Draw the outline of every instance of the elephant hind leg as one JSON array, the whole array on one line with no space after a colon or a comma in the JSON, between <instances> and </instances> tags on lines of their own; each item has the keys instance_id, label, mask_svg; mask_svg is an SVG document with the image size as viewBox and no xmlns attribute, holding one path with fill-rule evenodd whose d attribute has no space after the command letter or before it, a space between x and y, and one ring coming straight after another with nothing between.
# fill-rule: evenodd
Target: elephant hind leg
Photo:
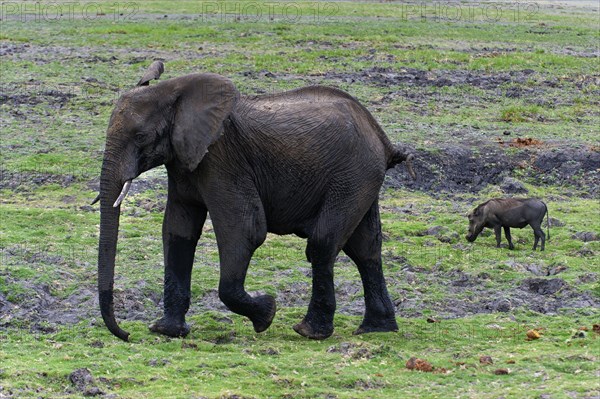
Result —
<instances>
[{"instance_id":1,"label":"elephant hind leg","mask_svg":"<svg viewBox=\"0 0 600 399\"><path fill-rule=\"evenodd\" d=\"M375 201L343 248L344 252L356 263L362 280L365 298L365 314L361 324L354 334L373 332L397 331L398 327L395 316L395 311L389 296L382 270L381 249L382 244L381 225L378 205L378 201Z\"/></svg>"},{"instance_id":2,"label":"elephant hind leg","mask_svg":"<svg viewBox=\"0 0 600 399\"><path fill-rule=\"evenodd\" d=\"M301 322L294 326L294 330L301 335L313 339L325 339L333 333L333 323L336 306L333 272L334 263L338 254L360 221L361 213L355 209L349 210L349 205L354 206L358 201L353 198L346 197L343 204L333 201L327 201L321 211L312 233L308 239L306 254L312 265L312 294L306 315ZM367 203L364 209L368 209L369 204Z\"/></svg>"},{"instance_id":3,"label":"elephant hind leg","mask_svg":"<svg viewBox=\"0 0 600 399\"><path fill-rule=\"evenodd\" d=\"M308 239L307 251L307 257L310 261L312 265L312 294L307 313L301 322L297 324L293 327L296 332L301 335L313 339L324 339L330 336L333 332L333 322L336 305L335 298L333 278L333 268L336 256L339 250L335 244L336 240L333 235L327 236L328 235L318 236L316 235Z\"/></svg>"}]
</instances>

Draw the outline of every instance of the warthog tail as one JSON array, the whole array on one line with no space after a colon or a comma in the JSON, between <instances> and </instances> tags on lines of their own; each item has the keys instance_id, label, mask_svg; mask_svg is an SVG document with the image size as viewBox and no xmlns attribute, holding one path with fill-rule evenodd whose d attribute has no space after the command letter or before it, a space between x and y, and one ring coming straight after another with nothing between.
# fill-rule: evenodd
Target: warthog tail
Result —
<instances>
[{"instance_id":1,"label":"warthog tail","mask_svg":"<svg viewBox=\"0 0 600 399\"><path fill-rule=\"evenodd\" d=\"M548 206L544 203L544 204L546 208L547 227L547 239L550 240L550 226L551 224L550 219Z\"/></svg>"}]
</instances>

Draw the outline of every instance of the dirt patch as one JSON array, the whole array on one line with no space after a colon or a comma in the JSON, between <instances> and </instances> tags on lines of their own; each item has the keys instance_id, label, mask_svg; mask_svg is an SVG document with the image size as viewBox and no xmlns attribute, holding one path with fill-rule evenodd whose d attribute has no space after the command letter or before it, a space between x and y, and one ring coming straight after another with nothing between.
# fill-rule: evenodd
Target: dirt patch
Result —
<instances>
[{"instance_id":1,"label":"dirt patch","mask_svg":"<svg viewBox=\"0 0 600 399\"><path fill-rule=\"evenodd\" d=\"M533 53L539 50L539 49L533 46L519 47L507 47L485 46L483 47L453 48L453 51L458 51L473 54L474 57L493 58L505 55L508 53L518 52L529 53ZM577 49L570 47L557 47L549 49L550 53L585 58L596 58L600 57L600 50L592 48ZM435 49L444 50L444 48L430 46L431 49Z\"/></svg>"},{"instance_id":2,"label":"dirt patch","mask_svg":"<svg viewBox=\"0 0 600 399\"><path fill-rule=\"evenodd\" d=\"M96 292L93 287L83 288L66 298L61 298L51 293L51 287L47 284L38 284L30 281L3 276L5 283L20 286L25 293L17 296L18 300L14 302L9 301L6 297L0 294L0 309L4 315L0 320L0 327L27 322L31 330L44 333L53 332L53 325L75 324L85 318L97 316L98 303Z\"/></svg>"},{"instance_id":3,"label":"dirt patch","mask_svg":"<svg viewBox=\"0 0 600 399\"><path fill-rule=\"evenodd\" d=\"M0 56L4 57L8 57L27 52L30 47L30 44L14 43L3 41L0 44Z\"/></svg>"},{"instance_id":4,"label":"dirt patch","mask_svg":"<svg viewBox=\"0 0 600 399\"><path fill-rule=\"evenodd\" d=\"M596 233L592 232L577 232L571 237L580 240L584 242L599 241L600 239L600 238Z\"/></svg>"},{"instance_id":5,"label":"dirt patch","mask_svg":"<svg viewBox=\"0 0 600 399\"><path fill-rule=\"evenodd\" d=\"M61 107L65 104L72 98L73 98L77 95L70 93L62 92L58 90L47 90L43 91L37 92L35 97L16 94L17 95L12 95L4 93L0 93L0 105L5 104L16 106L24 104L27 105L36 105L40 103L45 102Z\"/></svg>"},{"instance_id":6,"label":"dirt patch","mask_svg":"<svg viewBox=\"0 0 600 399\"><path fill-rule=\"evenodd\" d=\"M568 47L553 49L552 53L577 57L586 58L600 58L600 50L596 49L578 50Z\"/></svg>"},{"instance_id":7,"label":"dirt patch","mask_svg":"<svg viewBox=\"0 0 600 399\"><path fill-rule=\"evenodd\" d=\"M395 188L409 188L428 192L434 194L441 192L478 192L490 184L497 184L516 167L516 160L512 160L500 149L489 147L481 148L476 151L468 147L456 145L446 145L432 151L416 150L411 151L415 154L414 169L417 175L417 179L413 181L402 166L389 170L383 186Z\"/></svg>"},{"instance_id":8,"label":"dirt patch","mask_svg":"<svg viewBox=\"0 0 600 399\"><path fill-rule=\"evenodd\" d=\"M135 284L137 288L130 288L120 291L114 292L115 309L115 313L119 319L124 320L147 321L155 320L161 316L162 306L162 291L145 288L146 282L141 280ZM99 305L92 309L99 309ZM96 298L93 302L97 302Z\"/></svg>"},{"instance_id":9,"label":"dirt patch","mask_svg":"<svg viewBox=\"0 0 600 399\"><path fill-rule=\"evenodd\" d=\"M520 309L526 309L545 314L559 314L575 309L596 308L600 307L600 300L589 292L580 292L567 284L564 280L557 278L546 279L540 278L525 278L520 283L514 284L512 290L504 287L493 288L488 282L489 277L484 274L475 276L461 271L440 272L435 270L405 270L389 279L390 291L392 296L396 298L395 302L397 315L404 317L421 317L424 311L434 312L440 317L446 317L450 318L463 317L475 314L501 312L505 313ZM399 289L394 289L395 286L401 286L403 281L411 280L415 281L415 286L432 286L447 287L444 301L432 301L418 291Z\"/></svg>"},{"instance_id":10,"label":"dirt patch","mask_svg":"<svg viewBox=\"0 0 600 399\"><path fill-rule=\"evenodd\" d=\"M23 192L30 191L37 186L53 184L57 184L63 187L67 187L77 181L75 175L69 174L55 174L43 172L29 171L25 171L17 172L0 169L0 189L9 189L18 192Z\"/></svg>"},{"instance_id":11,"label":"dirt patch","mask_svg":"<svg viewBox=\"0 0 600 399\"><path fill-rule=\"evenodd\" d=\"M390 292L396 307L396 314L400 317L421 317L425 311L434 312L438 317L447 318L464 317L480 313L509 312L519 309L526 309L545 314L554 314L567 312L571 309L600 308L600 300L588 292L580 292L560 278L526 278L509 290L504 287L490 287L486 274L474 276L464 272L456 271L447 272L406 269L387 278ZM0 319L0 329L15 326L27 325L31 331L44 334L56 332L56 326L73 324L85 319L100 320L95 322L101 324L97 296L94 287L84 287L63 300L52 295L47 285L28 284L30 298L19 303L12 303L0 294L0 311L7 316ZM160 287L154 290L134 288L115 292L115 312L118 320L135 320L147 323L158 318L162 313L162 293ZM358 316L364 314L364 302L360 281L338 281L336 285L337 313ZM201 298L194 298L188 315L198 314L208 311L215 311L226 314L230 313L220 300L216 289L211 289ZM276 293L278 307L307 307L310 299L310 283L298 285L293 295L284 291ZM406 281L413 281L416 286L432 286L445 287L444 301L429 299L427 294L401 288Z\"/></svg>"},{"instance_id":12,"label":"dirt patch","mask_svg":"<svg viewBox=\"0 0 600 399\"><path fill-rule=\"evenodd\" d=\"M505 177L500 184L500 187L504 193L509 194L524 194L528 193L528 189L521 182L516 179L509 177Z\"/></svg>"},{"instance_id":13,"label":"dirt patch","mask_svg":"<svg viewBox=\"0 0 600 399\"><path fill-rule=\"evenodd\" d=\"M81 393L83 396L90 397L95 396L104 395L104 393L97 385L96 387L96 382L91 373L89 369L85 368L81 368L76 370L75 370L68 376L68 380L70 381L74 388L75 392Z\"/></svg>"},{"instance_id":14,"label":"dirt patch","mask_svg":"<svg viewBox=\"0 0 600 399\"><path fill-rule=\"evenodd\" d=\"M431 71L412 68L404 68L396 69L388 67L372 67L356 73L338 72L332 71L325 73L323 77L330 80L337 80L348 83L360 82L382 87L396 86L400 85L422 87L430 86L441 87L463 85L467 85L487 90L495 89L505 85L523 85L531 79L536 80L536 86L559 87L570 78L559 81L553 78L546 79L530 69L497 73L487 73L478 71L456 70L439 70ZM591 84L597 80L593 79L588 83Z\"/></svg>"},{"instance_id":15,"label":"dirt patch","mask_svg":"<svg viewBox=\"0 0 600 399\"><path fill-rule=\"evenodd\" d=\"M77 96L70 87L64 87L62 91L58 86L54 87L47 85L42 85L38 82L27 82L29 83L19 85L14 83L2 85L0 95L0 105L8 104L12 107L23 105L32 106L42 103L46 103L55 108L59 108L65 105L68 101ZM18 93L25 90L28 93Z\"/></svg>"},{"instance_id":16,"label":"dirt patch","mask_svg":"<svg viewBox=\"0 0 600 399\"><path fill-rule=\"evenodd\" d=\"M533 162L533 169L540 172L536 179L541 183L562 185L566 183L575 186L587 189L590 195L594 197L598 195L600 184L600 152L591 150L585 147L573 148L563 147L537 153Z\"/></svg>"},{"instance_id":17,"label":"dirt patch","mask_svg":"<svg viewBox=\"0 0 600 399\"><path fill-rule=\"evenodd\" d=\"M20 44L22 43L0 42L0 56L12 61L31 61L38 65L42 65L54 62L72 62L86 64L95 64L104 63L117 66L123 64L132 65L153 60L175 60L179 59L194 60L212 56L218 51L214 49L195 48L170 51L161 49L144 49L120 47L103 47L99 52L98 48L85 46L71 47L56 45L43 45L30 43ZM229 50L220 47L219 51L221 55Z\"/></svg>"},{"instance_id":18,"label":"dirt patch","mask_svg":"<svg viewBox=\"0 0 600 399\"><path fill-rule=\"evenodd\" d=\"M404 265L401 271L387 275L388 287L399 317L421 317L425 311L434 312L438 317L447 318L463 317L479 313L510 312L519 309L526 309L546 314L564 313L571 309L600 308L600 299L585 291L580 291L555 275L566 269L562 266L544 268L536 264L521 265L511 264L510 268L536 277L526 277L507 286L494 283L486 273L472 274L459 270L444 271L436 268L428 269L413 267L402 257L395 260ZM20 286L24 293L14 302L0 293L0 329L12 326L27 326L31 331L42 334L56 332L56 326L73 324L87 319L96 320L94 324L101 325L96 287L90 284L83 285L65 299L54 295L49 285L32 282L25 278L19 279L0 271L0 278L9 286ZM148 323L162 315L162 288L159 284L152 286L140 279L131 289L115 290L115 313L118 320L134 320ZM360 317L364 312L364 301L360 280L337 279L334 285L338 306L337 313ZM306 308L310 300L311 287L309 275L305 281L290 284L276 292L277 307L293 307ZM216 287L207 287L206 293L200 297L193 297L188 315L200 314L210 310L226 315L230 312L220 300ZM439 287L444 293L444 302L430 298L426 291L405 288L407 282L414 287ZM434 229L423 234L441 234L443 229ZM598 276L589 274L584 281L593 281ZM384 255L384 264L390 262L388 255ZM337 262L345 267L343 258Z\"/></svg>"},{"instance_id":19,"label":"dirt patch","mask_svg":"<svg viewBox=\"0 0 600 399\"><path fill-rule=\"evenodd\" d=\"M358 359L369 359L373 358L376 354L385 350L384 348L373 348L364 343L356 343L342 342L338 344L328 347L327 353L338 353L345 358Z\"/></svg>"},{"instance_id":20,"label":"dirt patch","mask_svg":"<svg viewBox=\"0 0 600 399\"><path fill-rule=\"evenodd\" d=\"M80 288L66 298L61 298L52 294L50 287L46 284L38 284L6 277L6 281L12 284L17 283L26 289L26 294L20 297L18 302L12 302L0 293L0 310L5 317L0 318L0 328L15 325L22 326L24 322L31 331L41 333L51 333L55 331L55 326L74 324L86 319L100 319L99 305L96 287L91 285ZM162 303L159 303L161 296L160 291L144 291L134 288L121 291L117 290L114 295L115 307L115 313L119 320L132 320L148 322L157 318L161 315Z\"/></svg>"},{"instance_id":21,"label":"dirt patch","mask_svg":"<svg viewBox=\"0 0 600 399\"><path fill-rule=\"evenodd\" d=\"M507 98L518 98L530 104L550 108L561 106L573 106L575 98L579 96L581 90L595 94L600 81L600 75L587 75L575 74L558 77L529 69L496 73L480 71L458 70L425 70L412 68L374 67L355 72L330 71L323 74L309 77L311 84L357 84L386 88L387 92L381 99L371 101L371 105L385 104L400 98L407 102L411 112L426 116L436 112L432 107L432 100L438 110L443 108L449 113L466 106L485 109L490 104L502 102ZM544 115L535 115L518 115L519 118L529 118L546 122ZM458 87L463 93L459 96L439 88ZM473 91L469 88L482 89ZM509 113L506 117L512 117Z\"/></svg>"},{"instance_id":22,"label":"dirt patch","mask_svg":"<svg viewBox=\"0 0 600 399\"><path fill-rule=\"evenodd\" d=\"M302 282L294 282L285 286L285 288L281 289L277 292L277 300L282 302L288 304L288 306L303 306L309 302L310 298L311 287L309 281L304 281Z\"/></svg>"},{"instance_id":23,"label":"dirt patch","mask_svg":"<svg viewBox=\"0 0 600 399\"><path fill-rule=\"evenodd\" d=\"M532 278L530 279L526 279L522 282L521 287L524 290L542 295L548 295L555 294L562 289L566 287L566 283L561 279L550 279Z\"/></svg>"},{"instance_id":24,"label":"dirt patch","mask_svg":"<svg viewBox=\"0 0 600 399\"><path fill-rule=\"evenodd\" d=\"M383 186L394 188L406 188L424 191L436 196L442 193L455 193L466 192L477 193L489 185L506 185L507 193L516 192L525 192L523 186L513 187L506 178L514 178L515 171L519 171L520 177L535 185L568 185L580 191L580 195L587 197L594 197L599 193L600 179L600 152L585 147L531 148L534 144L524 146L524 151L515 152L507 152L500 148L489 146L482 146L474 148L458 145L447 144L431 150L410 150L415 154L414 167L418 179L414 182L401 165L388 172ZM526 143L536 143L534 139L524 139ZM523 178L523 171L527 172Z\"/></svg>"},{"instance_id":25,"label":"dirt patch","mask_svg":"<svg viewBox=\"0 0 600 399\"><path fill-rule=\"evenodd\" d=\"M532 138L515 138L513 139L507 143L501 140L499 140L499 144L503 145L507 145L510 147L519 148L532 147L538 147L542 145L543 145L543 141Z\"/></svg>"}]
</instances>

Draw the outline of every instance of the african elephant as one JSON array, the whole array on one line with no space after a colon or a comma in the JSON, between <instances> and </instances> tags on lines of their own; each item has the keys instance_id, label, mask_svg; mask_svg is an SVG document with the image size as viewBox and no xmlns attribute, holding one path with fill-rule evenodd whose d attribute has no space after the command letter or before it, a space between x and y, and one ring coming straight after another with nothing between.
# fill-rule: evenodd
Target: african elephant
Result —
<instances>
[{"instance_id":1,"label":"african elephant","mask_svg":"<svg viewBox=\"0 0 600 399\"><path fill-rule=\"evenodd\" d=\"M208 212L212 218L220 259L219 297L231 311L248 317L258 333L270 327L276 311L275 299L269 295L251 296L243 289L250 258L269 233L292 234L307 239L306 256L312 267L312 295L306 316L293 328L302 336L323 340L332 334L335 306L333 267L337 254L342 250L357 264L364 288L366 311L357 333L397 330L394 308L388 294L382 271L381 252L381 227L378 206L378 193L387 169L403 161L409 165L413 155L393 146L371 114L349 94L333 88L314 86L272 95L253 97L241 97L231 81L217 74L195 73L148 85L149 80L158 79L163 69L162 63L155 62L136 87L121 95L110 118L102 167L99 199L101 212L98 264L98 282L101 313L107 328L118 337L127 341L129 334L117 325L113 305L113 289L115 258L121 202L134 179L146 170L165 164L168 175L168 196L162 229L164 256L164 316L149 327L151 331L175 337L189 334L185 316L190 304L191 273L195 250Z\"/></svg>"}]
</instances>

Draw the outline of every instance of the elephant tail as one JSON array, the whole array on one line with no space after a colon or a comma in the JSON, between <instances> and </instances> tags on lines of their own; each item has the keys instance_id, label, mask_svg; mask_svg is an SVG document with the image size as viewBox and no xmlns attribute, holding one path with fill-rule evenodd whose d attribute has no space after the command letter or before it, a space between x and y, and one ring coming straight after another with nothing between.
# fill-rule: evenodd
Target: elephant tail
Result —
<instances>
[{"instance_id":1,"label":"elephant tail","mask_svg":"<svg viewBox=\"0 0 600 399\"><path fill-rule=\"evenodd\" d=\"M397 146L393 145L382 128L372 115L358 100L346 93L337 89L332 89L328 88L327 90L332 90L338 95L349 99L356 108L357 115L363 116L355 119L356 124L361 127L359 130L364 131L374 131L376 135L384 146L387 159L387 169L391 169L396 165L405 161L407 169L413 180L416 180L416 175L413 168L413 163L414 155L408 149L401 145Z\"/></svg>"},{"instance_id":2,"label":"elephant tail","mask_svg":"<svg viewBox=\"0 0 600 399\"><path fill-rule=\"evenodd\" d=\"M414 154L410 153L404 148L400 147L396 147L393 152L388 164L387 168L390 169L396 165L405 162L407 169L413 180L416 180L416 174L413 167Z\"/></svg>"}]
</instances>

